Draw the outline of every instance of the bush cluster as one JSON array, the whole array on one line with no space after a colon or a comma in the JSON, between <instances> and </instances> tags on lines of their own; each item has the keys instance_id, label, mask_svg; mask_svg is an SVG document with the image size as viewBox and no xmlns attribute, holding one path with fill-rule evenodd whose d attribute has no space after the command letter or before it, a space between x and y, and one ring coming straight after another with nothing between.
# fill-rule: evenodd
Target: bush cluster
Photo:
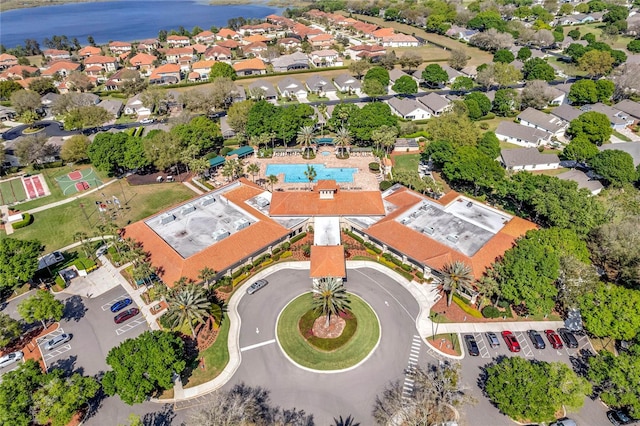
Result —
<instances>
[{"instance_id":1,"label":"bush cluster","mask_svg":"<svg viewBox=\"0 0 640 426\"><path fill-rule=\"evenodd\" d=\"M306 232L303 232L299 234L290 239L289 243L292 244L304 238L307 234Z\"/></svg>"},{"instance_id":2,"label":"bush cluster","mask_svg":"<svg viewBox=\"0 0 640 426\"><path fill-rule=\"evenodd\" d=\"M28 213L24 213L23 216L23 220L16 222L12 225L13 229L18 229L23 228L29 225L33 222L33 217L32 215Z\"/></svg>"},{"instance_id":3,"label":"bush cluster","mask_svg":"<svg viewBox=\"0 0 640 426\"><path fill-rule=\"evenodd\" d=\"M500 311L497 308L493 306L489 305L490 306L485 306L482 310L482 315L486 318L499 318L501 315Z\"/></svg>"}]
</instances>

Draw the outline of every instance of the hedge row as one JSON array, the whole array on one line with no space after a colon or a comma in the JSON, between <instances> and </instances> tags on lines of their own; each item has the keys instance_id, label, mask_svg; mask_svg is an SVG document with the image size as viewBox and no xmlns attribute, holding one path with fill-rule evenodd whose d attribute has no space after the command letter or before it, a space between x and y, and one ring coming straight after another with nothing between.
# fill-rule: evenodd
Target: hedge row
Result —
<instances>
[{"instance_id":1,"label":"hedge row","mask_svg":"<svg viewBox=\"0 0 640 426\"><path fill-rule=\"evenodd\" d=\"M31 214L27 213L23 213L23 218L21 221L15 222L12 226L13 230L23 228L29 225L33 222L33 217Z\"/></svg>"},{"instance_id":2,"label":"hedge row","mask_svg":"<svg viewBox=\"0 0 640 426\"><path fill-rule=\"evenodd\" d=\"M476 318L482 318L483 316L481 312L480 312L476 309L470 306L462 299L456 295L454 293L453 300L465 313L466 313Z\"/></svg>"},{"instance_id":3,"label":"hedge row","mask_svg":"<svg viewBox=\"0 0 640 426\"><path fill-rule=\"evenodd\" d=\"M289 243L292 244L304 238L307 234L306 232L303 232L290 239Z\"/></svg>"},{"instance_id":4,"label":"hedge row","mask_svg":"<svg viewBox=\"0 0 640 426\"><path fill-rule=\"evenodd\" d=\"M482 309L482 315L486 318L497 318L502 316L500 311L495 307L490 305L486 306Z\"/></svg>"}]
</instances>

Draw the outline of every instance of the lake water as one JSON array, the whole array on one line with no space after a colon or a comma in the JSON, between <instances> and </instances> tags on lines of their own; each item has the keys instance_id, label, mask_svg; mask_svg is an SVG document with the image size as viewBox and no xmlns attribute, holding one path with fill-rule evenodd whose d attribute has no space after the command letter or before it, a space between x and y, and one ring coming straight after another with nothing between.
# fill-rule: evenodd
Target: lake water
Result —
<instances>
[{"instance_id":1,"label":"lake water","mask_svg":"<svg viewBox=\"0 0 640 426\"><path fill-rule=\"evenodd\" d=\"M82 45L87 45L87 36L92 35L97 43L101 44L112 40L131 41L157 37L158 31L164 29L168 31L182 26L190 31L196 25L204 29L225 26L230 18L240 17L251 18L263 18L272 13L280 13L281 9L260 4L242 5L220 5L212 6L205 3L189 0L129 0L88 3L79 3L12 10L0 13L0 41L5 47L10 48L23 43L26 38L36 39L41 43L44 38L50 38L54 35L65 35L71 40L76 36Z\"/></svg>"}]
</instances>

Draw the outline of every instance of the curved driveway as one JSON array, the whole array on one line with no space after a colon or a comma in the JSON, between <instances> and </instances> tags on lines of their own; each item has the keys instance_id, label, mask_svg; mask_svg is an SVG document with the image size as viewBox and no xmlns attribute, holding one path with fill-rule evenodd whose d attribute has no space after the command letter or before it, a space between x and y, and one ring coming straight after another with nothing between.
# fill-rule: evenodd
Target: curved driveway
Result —
<instances>
[{"instance_id":1,"label":"curved driveway","mask_svg":"<svg viewBox=\"0 0 640 426\"><path fill-rule=\"evenodd\" d=\"M348 269L348 280L345 284L348 291L358 295L371 305L380 319L381 331L381 341L374 353L359 367L348 372L326 374L309 372L296 367L285 357L277 343L266 343L275 340L276 319L279 313L289 301L298 295L311 290L311 281L306 270L282 270L268 276L269 285L253 295L243 295L238 307L238 313L241 320L239 343L241 350L242 362L232 378L223 388L227 389L240 382L255 386L261 386L269 390L272 402L285 409L297 408L313 414L316 424L329 424L335 417L352 415L362 424L373 424L371 413L376 397L389 382L404 378L413 337L417 334L416 319L420 311L419 305L408 291L386 275L372 269ZM427 352L421 351L424 359Z\"/></svg>"}]
</instances>

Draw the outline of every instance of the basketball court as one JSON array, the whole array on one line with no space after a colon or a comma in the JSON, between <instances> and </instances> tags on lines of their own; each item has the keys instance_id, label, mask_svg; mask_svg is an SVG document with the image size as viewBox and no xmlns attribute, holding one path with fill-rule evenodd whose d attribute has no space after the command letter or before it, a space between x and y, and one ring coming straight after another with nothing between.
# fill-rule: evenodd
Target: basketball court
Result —
<instances>
[{"instance_id":1,"label":"basketball court","mask_svg":"<svg viewBox=\"0 0 640 426\"><path fill-rule=\"evenodd\" d=\"M81 170L75 170L65 175L55 179L62 191L64 195L69 195L102 185L102 181L98 177L93 168L88 168Z\"/></svg>"}]
</instances>

